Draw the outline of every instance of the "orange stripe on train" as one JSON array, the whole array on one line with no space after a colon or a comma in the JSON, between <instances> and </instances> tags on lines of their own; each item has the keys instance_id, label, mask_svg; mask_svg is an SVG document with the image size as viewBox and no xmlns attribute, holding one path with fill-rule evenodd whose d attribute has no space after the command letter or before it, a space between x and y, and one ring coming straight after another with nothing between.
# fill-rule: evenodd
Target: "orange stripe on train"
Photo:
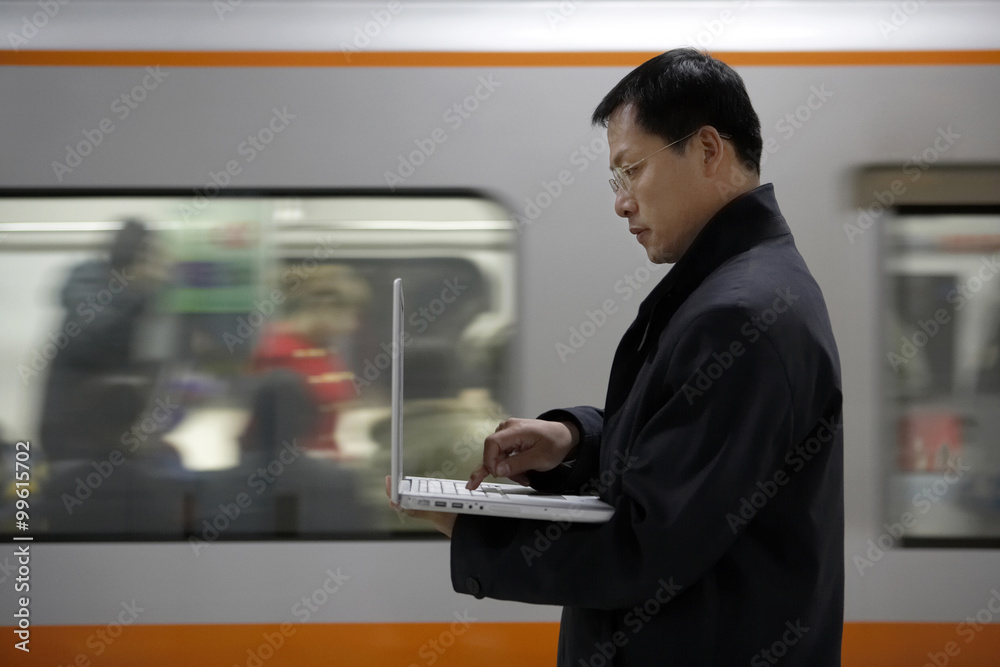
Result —
<instances>
[{"instance_id":1,"label":"orange stripe on train","mask_svg":"<svg viewBox=\"0 0 1000 667\"><path fill-rule=\"evenodd\" d=\"M476 667L550 667L554 664L558 623L470 623L459 617L451 623L187 625L32 626L28 654L14 648L14 627L0 628L4 641L0 646L0 664L54 667L135 667L164 667L212 665L219 667L306 667L336 665L340 667L402 666ZM844 630L843 667L921 667L928 664L940 667L996 667L1000 649L1000 624L966 626L971 635L952 623L847 623Z\"/></svg>"},{"instance_id":2,"label":"orange stripe on train","mask_svg":"<svg viewBox=\"0 0 1000 667\"><path fill-rule=\"evenodd\" d=\"M604 67L633 67L658 54L651 52L404 52L282 51L111 51L25 50L21 51L0 51L0 66L119 67L123 66L206 67ZM1000 65L1000 50L969 50L965 51L817 51L795 52L714 52L716 57L734 66L912 66L935 65Z\"/></svg>"}]
</instances>

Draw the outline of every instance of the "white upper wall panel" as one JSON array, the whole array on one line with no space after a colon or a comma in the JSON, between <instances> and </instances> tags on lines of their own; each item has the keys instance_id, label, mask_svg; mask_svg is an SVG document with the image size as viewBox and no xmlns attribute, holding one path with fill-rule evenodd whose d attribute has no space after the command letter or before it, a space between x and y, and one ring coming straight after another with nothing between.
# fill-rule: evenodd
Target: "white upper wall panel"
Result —
<instances>
[{"instance_id":1,"label":"white upper wall panel","mask_svg":"<svg viewBox=\"0 0 1000 667\"><path fill-rule=\"evenodd\" d=\"M975 50L1000 48L1000 3L921 0L814 2L788 2L741 0L726 2L647 2L571 0L556 2L410 2L406 0L384 0L377 2L268 2L247 0L147 1L32 0L0 3L0 50L315 51L454 51L523 52L658 51L685 44L713 51L826 51Z\"/></svg>"}]
</instances>

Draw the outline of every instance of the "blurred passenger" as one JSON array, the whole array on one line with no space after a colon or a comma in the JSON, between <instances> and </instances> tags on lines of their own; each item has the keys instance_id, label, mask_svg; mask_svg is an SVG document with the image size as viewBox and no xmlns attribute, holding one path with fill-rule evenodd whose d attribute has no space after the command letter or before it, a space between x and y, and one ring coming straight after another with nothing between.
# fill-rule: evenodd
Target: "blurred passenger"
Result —
<instances>
[{"instance_id":1,"label":"blurred passenger","mask_svg":"<svg viewBox=\"0 0 1000 667\"><path fill-rule=\"evenodd\" d=\"M322 420L315 401L301 375L289 369L277 368L263 372L253 399L251 424L243 436L243 450L239 466L233 470L223 471L198 494L198 512L195 525L217 513L219 504L242 492L252 489L253 502L233 522L233 535L321 536L327 538L336 534L351 534L371 528L372 514L360 495L361 482L356 470L331 457L303 457Z\"/></svg>"},{"instance_id":2,"label":"blurred passenger","mask_svg":"<svg viewBox=\"0 0 1000 667\"><path fill-rule=\"evenodd\" d=\"M107 437L108 433L125 435L141 412L150 384L150 369L142 367L134 358L135 336L143 316L150 308L159 289L167 277L167 265L156 236L141 222L128 219L114 237L107 258L88 260L74 267L61 291L60 300L66 312L61 331L65 343L51 361L43 398L40 437L48 459L88 459L107 456L110 451L117 448L127 452L120 439ZM128 400L122 400L122 392L135 395ZM107 396L118 396L115 401L103 401Z\"/></svg>"},{"instance_id":3,"label":"blurred passenger","mask_svg":"<svg viewBox=\"0 0 1000 667\"><path fill-rule=\"evenodd\" d=\"M251 404L251 422L242 437L241 448L246 455L253 455L265 462L276 455L288 443L294 443L298 447L304 447L314 436L319 426L319 407L302 375L295 371L285 368L274 368L260 373Z\"/></svg>"},{"instance_id":4,"label":"blurred passenger","mask_svg":"<svg viewBox=\"0 0 1000 667\"><path fill-rule=\"evenodd\" d=\"M254 440L279 438L277 442L261 443L266 451L280 445L289 435L304 430L308 435L299 443L302 448L335 454L339 452L336 434L338 411L344 403L357 397L352 374L334 345L358 328L360 309L369 299L369 286L350 267L342 265L321 265L313 268L301 268L284 287L285 317L265 331L252 357L252 370L265 375L254 399L252 422L243 446L252 446ZM316 413L315 420L289 403L309 400ZM280 369L294 372L295 376L266 372Z\"/></svg>"}]
</instances>

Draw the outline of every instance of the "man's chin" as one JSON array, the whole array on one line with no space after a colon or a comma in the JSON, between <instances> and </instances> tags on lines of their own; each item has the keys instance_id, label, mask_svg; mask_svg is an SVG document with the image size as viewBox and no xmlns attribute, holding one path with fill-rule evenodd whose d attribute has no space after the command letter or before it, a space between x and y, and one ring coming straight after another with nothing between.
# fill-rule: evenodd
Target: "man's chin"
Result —
<instances>
[{"instance_id":1,"label":"man's chin","mask_svg":"<svg viewBox=\"0 0 1000 667\"><path fill-rule=\"evenodd\" d=\"M656 264L672 264L677 261L673 254L662 249L646 248L647 257L650 262Z\"/></svg>"}]
</instances>

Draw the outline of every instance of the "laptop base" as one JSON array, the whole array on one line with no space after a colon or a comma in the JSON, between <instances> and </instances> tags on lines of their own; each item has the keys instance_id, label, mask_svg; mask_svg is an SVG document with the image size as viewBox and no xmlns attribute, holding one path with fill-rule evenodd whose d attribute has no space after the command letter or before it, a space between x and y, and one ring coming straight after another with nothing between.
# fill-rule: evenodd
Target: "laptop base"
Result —
<instances>
[{"instance_id":1,"label":"laptop base","mask_svg":"<svg viewBox=\"0 0 1000 667\"><path fill-rule=\"evenodd\" d=\"M586 522L605 522L613 515L613 508L594 496L565 496L540 492L533 489L515 484L484 483L475 491L464 490L464 480L448 480L414 477L405 477L400 484L400 505L407 509L559 521ZM459 489L457 493L418 490L431 484L437 485L450 483Z\"/></svg>"}]
</instances>

